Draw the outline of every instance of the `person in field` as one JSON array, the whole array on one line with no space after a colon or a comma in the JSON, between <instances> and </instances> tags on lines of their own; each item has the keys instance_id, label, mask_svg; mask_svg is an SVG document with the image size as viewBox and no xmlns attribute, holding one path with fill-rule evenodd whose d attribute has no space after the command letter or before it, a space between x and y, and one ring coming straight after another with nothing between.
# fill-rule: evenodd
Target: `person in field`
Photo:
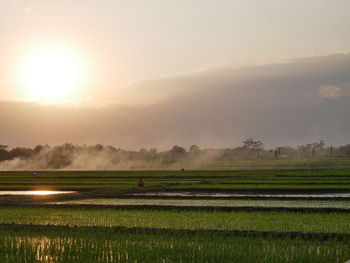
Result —
<instances>
[{"instance_id":1,"label":"person in field","mask_svg":"<svg viewBox=\"0 0 350 263\"><path fill-rule=\"evenodd\" d=\"M144 181L141 177L138 183L138 187L144 187Z\"/></svg>"}]
</instances>

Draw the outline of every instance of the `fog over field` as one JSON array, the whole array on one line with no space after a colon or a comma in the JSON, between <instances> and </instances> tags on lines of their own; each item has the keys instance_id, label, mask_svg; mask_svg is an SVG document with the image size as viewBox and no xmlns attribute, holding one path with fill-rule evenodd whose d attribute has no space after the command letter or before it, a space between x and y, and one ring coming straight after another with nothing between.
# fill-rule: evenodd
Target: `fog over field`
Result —
<instances>
[{"instance_id":1,"label":"fog over field","mask_svg":"<svg viewBox=\"0 0 350 263\"><path fill-rule=\"evenodd\" d=\"M109 104L77 106L44 104L9 101L0 101L0 140L10 146L34 146L38 144L60 144L66 142L82 144L109 144L128 149L138 149L142 147L157 147L161 149L168 148L176 144L186 146L197 144L203 147L228 147L239 146L244 138L255 138L262 139L267 147L281 145L297 145L321 139L332 145L345 144L350 141L350 127L348 106L350 102L350 53L292 59L281 62L250 66L209 68L195 72L164 78L146 80L126 87L112 98L115 103Z\"/></svg>"}]
</instances>

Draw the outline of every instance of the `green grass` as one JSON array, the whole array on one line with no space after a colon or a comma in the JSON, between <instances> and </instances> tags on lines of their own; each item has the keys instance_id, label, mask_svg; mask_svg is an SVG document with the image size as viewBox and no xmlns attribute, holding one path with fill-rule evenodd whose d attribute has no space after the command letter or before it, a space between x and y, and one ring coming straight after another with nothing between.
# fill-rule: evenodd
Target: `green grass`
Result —
<instances>
[{"instance_id":1,"label":"green grass","mask_svg":"<svg viewBox=\"0 0 350 263\"><path fill-rule=\"evenodd\" d=\"M0 227L0 263L13 263L24 262L28 263L47 262L65 263L134 262L154 263L183 262L195 262L202 263L206 262L275 263L291 262L306 263L341 263L350 258L349 240L338 241L334 240L321 241L317 240L303 240L299 238L273 238L258 236L253 237L203 233L194 234L173 232L172 233L119 230L116 232L110 229L88 229L40 228L12 226L12 227Z\"/></svg>"},{"instance_id":2,"label":"green grass","mask_svg":"<svg viewBox=\"0 0 350 263\"><path fill-rule=\"evenodd\" d=\"M90 208L66 208L22 207L0 207L0 223L32 224L82 226L95 226L112 227L116 226L148 228L167 229L185 229L192 230L196 229L215 230L245 230L268 231L288 231L335 233L350 233L350 213L320 213L312 212L308 213L296 212L275 212L257 211L253 212L241 211L208 211L170 210L122 209L112 209L106 208L102 209Z\"/></svg>"}]
</instances>

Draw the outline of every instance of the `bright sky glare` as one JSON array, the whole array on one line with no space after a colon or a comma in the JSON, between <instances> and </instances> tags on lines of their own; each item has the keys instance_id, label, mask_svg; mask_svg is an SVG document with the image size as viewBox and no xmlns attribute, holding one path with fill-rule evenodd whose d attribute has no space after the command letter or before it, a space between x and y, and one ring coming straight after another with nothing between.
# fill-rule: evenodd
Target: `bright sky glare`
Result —
<instances>
[{"instance_id":1,"label":"bright sky glare","mask_svg":"<svg viewBox=\"0 0 350 263\"><path fill-rule=\"evenodd\" d=\"M23 83L18 83L18 66L14 62L18 54L29 46L38 45L55 39L57 46L63 43L78 50L93 66L88 82L84 83L78 97L82 100L110 100L118 103L118 92L132 83L145 79L176 75L206 69L230 65L237 66L243 64L269 62L284 58L289 58L347 52L350 45L350 21L348 17L350 2L346 0L311 0L306 2L302 0L291 1L283 0L222 0L218 1L206 0L183 0L173 1L153 0L149 1L95 0L58 1L38 0L14 0L0 2L0 31L1 39L0 54L2 58L0 62L0 99L21 100L29 98L23 94ZM48 93L43 91L42 85L47 86L48 78L56 79L57 85L68 85L62 90L71 90L81 76L72 76L70 68L81 62L70 56L67 62L67 58L58 58L57 65L67 76L63 83L49 72L44 79L38 79L37 72L33 72L33 79L27 80L28 86L36 86L34 93L42 94L38 97L51 97L52 89ZM57 97L62 97L60 91Z\"/></svg>"},{"instance_id":2,"label":"bright sky glare","mask_svg":"<svg viewBox=\"0 0 350 263\"><path fill-rule=\"evenodd\" d=\"M47 103L53 103L68 102L73 99L73 95L77 92L82 81L83 75L81 62L77 57L62 49L50 47L42 47L29 52L27 56L23 58L23 60L19 66L19 77L24 95L27 100L36 101Z\"/></svg>"}]
</instances>

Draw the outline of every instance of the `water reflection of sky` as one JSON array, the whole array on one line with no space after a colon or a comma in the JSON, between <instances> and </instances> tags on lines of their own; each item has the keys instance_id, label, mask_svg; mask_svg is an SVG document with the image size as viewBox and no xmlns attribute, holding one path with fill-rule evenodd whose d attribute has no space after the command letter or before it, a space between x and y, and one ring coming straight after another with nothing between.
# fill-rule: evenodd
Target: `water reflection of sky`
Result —
<instances>
[{"instance_id":1,"label":"water reflection of sky","mask_svg":"<svg viewBox=\"0 0 350 263\"><path fill-rule=\"evenodd\" d=\"M255 198L262 197L280 197L301 198L307 198L311 197L320 198L327 198L346 197L350 197L350 193L334 193L312 194L247 194L225 193L204 193L184 192L150 192L146 193L139 193L129 194L132 196L149 196L160 197L164 196L175 197L257 197Z\"/></svg>"},{"instance_id":2,"label":"water reflection of sky","mask_svg":"<svg viewBox=\"0 0 350 263\"><path fill-rule=\"evenodd\" d=\"M74 191L59 191L41 190L38 190L34 191L0 191L0 195L47 195L62 194L67 194L76 192Z\"/></svg>"},{"instance_id":3,"label":"water reflection of sky","mask_svg":"<svg viewBox=\"0 0 350 263\"><path fill-rule=\"evenodd\" d=\"M318 200L224 200L202 199L198 200L194 199L112 199L91 199L77 200L58 202L54 202L51 204L80 205L100 205L133 206L175 206L184 207L188 206L195 207L278 207L301 208L333 208L350 209L350 201Z\"/></svg>"}]
</instances>

